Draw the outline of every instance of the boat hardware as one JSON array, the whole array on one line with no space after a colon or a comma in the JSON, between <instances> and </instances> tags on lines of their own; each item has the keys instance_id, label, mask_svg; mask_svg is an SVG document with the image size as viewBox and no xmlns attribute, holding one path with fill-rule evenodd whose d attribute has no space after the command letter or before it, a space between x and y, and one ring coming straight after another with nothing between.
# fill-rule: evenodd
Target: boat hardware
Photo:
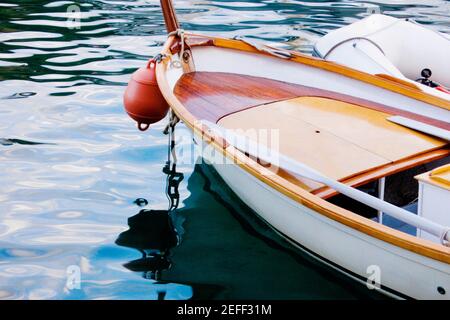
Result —
<instances>
[{"instance_id":1,"label":"boat hardware","mask_svg":"<svg viewBox=\"0 0 450 320\"><path fill-rule=\"evenodd\" d=\"M167 57L167 55L159 53L153 57L153 61L154 60L158 63L159 63Z\"/></svg>"},{"instance_id":2,"label":"boat hardware","mask_svg":"<svg viewBox=\"0 0 450 320\"><path fill-rule=\"evenodd\" d=\"M415 80L417 82L429 87L434 88L441 91L446 93L450 93L450 89L445 87L439 83L434 81L430 79L432 72L430 69L426 68L421 71L421 77Z\"/></svg>"},{"instance_id":3,"label":"boat hardware","mask_svg":"<svg viewBox=\"0 0 450 320\"><path fill-rule=\"evenodd\" d=\"M166 184L166 195L169 201L169 212L176 209L179 204L180 195L178 190L180 184L184 177L183 173L176 171L177 158L175 148L176 143L175 138L175 125L179 122L179 118L172 111L170 115L170 120L163 133L168 135L168 149L167 160L165 165L162 171L167 175Z\"/></svg>"},{"instance_id":4,"label":"boat hardware","mask_svg":"<svg viewBox=\"0 0 450 320\"><path fill-rule=\"evenodd\" d=\"M174 31L169 33L168 37L175 36L179 37L179 42L181 47L179 52L179 56L182 60L184 63L188 63L190 56L190 55L185 48L186 48L185 37L185 33L184 29L178 29ZM181 68L182 64L178 61L172 61L171 63L171 67L177 68Z\"/></svg>"}]
</instances>

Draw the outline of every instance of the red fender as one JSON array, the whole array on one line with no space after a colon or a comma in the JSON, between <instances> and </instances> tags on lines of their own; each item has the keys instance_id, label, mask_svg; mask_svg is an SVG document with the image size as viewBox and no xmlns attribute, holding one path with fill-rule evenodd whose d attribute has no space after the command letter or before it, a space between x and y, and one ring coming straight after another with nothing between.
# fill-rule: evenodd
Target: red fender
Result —
<instances>
[{"instance_id":1,"label":"red fender","mask_svg":"<svg viewBox=\"0 0 450 320\"><path fill-rule=\"evenodd\" d=\"M139 130L144 131L148 129L150 125L159 121L165 117L169 109L169 106L165 100L158 86L156 78L156 61L151 59L145 67L140 68L134 72L129 82L124 94L124 106L126 111L131 118L137 121Z\"/></svg>"}]
</instances>

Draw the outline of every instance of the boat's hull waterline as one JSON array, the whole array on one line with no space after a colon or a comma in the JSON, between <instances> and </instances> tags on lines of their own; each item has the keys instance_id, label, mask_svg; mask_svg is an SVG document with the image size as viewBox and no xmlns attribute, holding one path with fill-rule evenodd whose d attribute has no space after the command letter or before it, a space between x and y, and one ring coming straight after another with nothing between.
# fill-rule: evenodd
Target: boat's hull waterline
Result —
<instances>
[{"instance_id":1,"label":"boat's hull waterline","mask_svg":"<svg viewBox=\"0 0 450 320\"><path fill-rule=\"evenodd\" d=\"M162 0L169 36L156 67L156 75L159 89L175 115L192 130L197 146L216 151L202 154L235 193L269 225L288 240L306 252L356 280L367 283L369 287L395 297L410 297L420 299L450 299L450 248L441 243L432 242L391 228L327 201L335 192L326 187L282 170L274 172L228 141L214 134L205 124L209 122L231 129L270 125L274 128L288 126L281 131L281 139L299 140L298 144L281 143L280 152L305 163L332 178L354 187L439 159L449 159L448 141L399 126L386 120L390 116L401 116L449 132L450 101L428 94L414 87L299 54L267 47L259 48L242 41L186 34L174 31L178 26L170 0ZM323 161L321 152L328 144L331 148L340 145L327 161ZM348 130L338 123L348 118ZM324 117L329 119L329 129L323 121ZM449 238L444 226L443 239ZM278 120L290 116L290 122ZM381 143L376 142L378 136L385 140Z\"/></svg>"}]
</instances>

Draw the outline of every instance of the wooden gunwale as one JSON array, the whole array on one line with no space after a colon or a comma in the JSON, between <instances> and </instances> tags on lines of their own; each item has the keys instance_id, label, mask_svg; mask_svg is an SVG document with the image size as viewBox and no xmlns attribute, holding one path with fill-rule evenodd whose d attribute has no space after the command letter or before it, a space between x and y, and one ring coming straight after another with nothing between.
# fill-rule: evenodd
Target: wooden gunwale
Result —
<instances>
[{"instance_id":1,"label":"wooden gunwale","mask_svg":"<svg viewBox=\"0 0 450 320\"><path fill-rule=\"evenodd\" d=\"M176 115L193 131L202 134L202 138L210 143L216 150L220 150L226 157L237 160L236 165L269 186L298 203L307 207L322 215L346 226L359 231L369 236L423 256L445 263L450 264L450 248L427 240L418 238L380 224L358 215L350 211L335 205L315 195L277 175L270 175L268 170L232 146L224 144L220 139L215 139L211 133L198 123L198 121L184 106L173 93L166 78L166 71L168 64L168 59L171 55L170 47L177 38L170 36L163 47L162 53L168 56L156 65L157 82L164 97ZM361 81L360 77L373 84L380 83L382 87L395 87L393 91L416 97L419 100L425 101L431 104L436 104L446 109L450 109L450 103L442 99L433 97L396 83L341 66L307 57L297 56L294 61L315 66L352 77ZM239 41L218 38L214 38L214 45L221 47L247 51L265 55L251 46ZM206 45L210 45L210 41L205 41Z\"/></svg>"}]
</instances>

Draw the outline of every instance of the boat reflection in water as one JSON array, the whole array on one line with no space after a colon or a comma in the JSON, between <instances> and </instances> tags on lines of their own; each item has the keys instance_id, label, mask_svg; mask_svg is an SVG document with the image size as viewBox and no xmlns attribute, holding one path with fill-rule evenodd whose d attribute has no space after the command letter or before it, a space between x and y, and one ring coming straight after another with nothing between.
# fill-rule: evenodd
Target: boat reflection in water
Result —
<instances>
[{"instance_id":1,"label":"boat reflection in water","mask_svg":"<svg viewBox=\"0 0 450 320\"><path fill-rule=\"evenodd\" d=\"M184 175L176 170L176 156L174 152L174 143L169 143L168 150L168 159L162 171L167 175L166 194L169 200L169 210L150 210L144 209L134 216L128 219L129 230L121 233L116 241L116 244L137 249L142 253L142 258L128 262L124 266L132 271L143 272L146 279L159 280L162 271L170 268L170 249L174 248L179 242L179 235L172 221L172 215L178 207L180 196L178 189ZM143 202L147 205L147 201L143 199L136 199L138 205ZM172 142L173 131L169 137Z\"/></svg>"},{"instance_id":2,"label":"boat reflection in water","mask_svg":"<svg viewBox=\"0 0 450 320\"><path fill-rule=\"evenodd\" d=\"M379 294L367 290L336 273L332 273L323 265L301 253L280 237L235 195L218 174L213 167L204 163L197 164L187 180L187 189L189 196L183 199L183 206L179 207L180 199L179 187L184 178L183 174L177 171L175 148L173 132L169 133L168 159L162 171L167 175L166 195L169 201L168 210L143 210L128 219L129 230L125 231L119 235L116 244L136 249L141 252L141 258L127 262L123 265L129 270L139 272L157 287L158 299L165 299L185 297L189 299L335 299L380 298ZM139 199L135 203L146 205L147 200Z\"/></svg>"},{"instance_id":3,"label":"boat reflection in water","mask_svg":"<svg viewBox=\"0 0 450 320\"><path fill-rule=\"evenodd\" d=\"M176 162L172 162L170 150L174 147L174 143L171 148L169 145L169 159L162 170L167 176L166 194L169 200L169 210L154 210L142 209L135 215L128 219L128 223L129 229L121 233L116 240L116 244L122 246L136 249L141 252L142 258L126 262L123 267L135 272L141 272L144 278L154 280L154 285L160 287L157 291L159 300L165 299L168 290L182 291L186 292L188 287L191 294L185 298L198 299L210 299L218 292L222 290L220 286L205 284L200 284L176 281L175 283L163 275L163 271L168 270L171 266L172 262L171 257L171 250L177 246L180 242L180 233L175 226L178 204L179 206L180 195L178 189L184 175L176 170ZM146 205L147 201L144 199L137 199L135 203ZM179 297L181 295L177 294L175 296Z\"/></svg>"},{"instance_id":4,"label":"boat reflection in water","mask_svg":"<svg viewBox=\"0 0 450 320\"><path fill-rule=\"evenodd\" d=\"M124 266L131 271L139 272L157 288L159 299L168 299L172 297L180 297L179 291L186 292L181 296L191 299L320 299L334 298L343 299L366 298L380 298L378 294L363 289L337 274L331 273L318 263L302 255L278 236L260 220L238 199L231 193L211 166L203 164L196 166L187 183L190 196L184 200L181 208L169 210L143 210L128 219L129 230L122 232L116 241L118 245L134 248L141 252L142 257L125 263Z\"/></svg>"},{"instance_id":5,"label":"boat reflection in water","mask_svg":"<svg viewBox=\"0 0 450 320\"><path fill-rule=\"evenodd\" d=\"M178 236L171 219L169 211L165 210L149 210L143 209L137 214L128 219L129 230L121 233L116 241L116 244L137 249L142 253L142 258L128 262L124 266L132 271L145 273L143 277L154 280L161 280L161 273L170 267L170 250L178 244Z\"/></svg>"}]
</instances>

